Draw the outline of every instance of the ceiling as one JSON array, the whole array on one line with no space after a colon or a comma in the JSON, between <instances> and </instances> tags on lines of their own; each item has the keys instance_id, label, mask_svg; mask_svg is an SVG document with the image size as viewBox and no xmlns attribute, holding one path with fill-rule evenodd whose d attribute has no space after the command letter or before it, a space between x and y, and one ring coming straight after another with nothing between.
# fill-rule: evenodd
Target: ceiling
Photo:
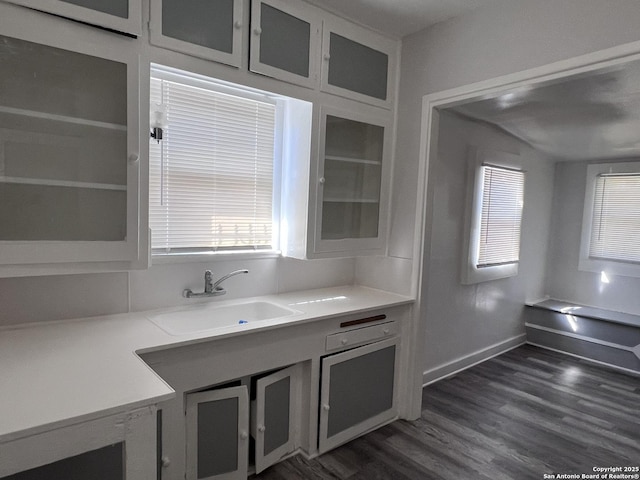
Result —
<instances>
[{"instance_id":1,"label":"ceiling","mask_svg":"<svg viewBox=\"0 0 640 480\"><path fill-rule=\"evenodd\" d=\"M414 33L435 24L478 8L492 5L499 0L307 0L308 2L377 30L399 37Z\"/></svg>"},{"instance_id":2,"label":"ceiling","mask_svg":"<svg viewBox=\"0 0 640 480\"><path fill-rule=\"evenodd\" d=\"M481 100L450 108L454 112L476 120L480 120L494 125L522 140L539 150L560 160L586 160L640 156L640 60L613 68L584 74L534 88L524 88L503 93L499 96Z\"/></svg>"}]
</instances>

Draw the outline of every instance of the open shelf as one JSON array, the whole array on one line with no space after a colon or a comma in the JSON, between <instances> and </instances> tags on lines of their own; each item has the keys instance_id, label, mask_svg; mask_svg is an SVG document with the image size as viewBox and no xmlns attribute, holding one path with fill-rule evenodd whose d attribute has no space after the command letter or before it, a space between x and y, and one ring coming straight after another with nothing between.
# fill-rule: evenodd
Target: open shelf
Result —
<instances>
[{"instance_id":1,"label":"open shelf","mask_svg":"<svg viewBox=\"0 0 640 480\"><path fill-rule=\"evenodd\" d=\"M0 183L34 185L62 187L80 188L106 190L126 191L126 185L106 184L101 183L85 182L61 180L46 179L28 178L18 177L0 176Z\"/></svg>"},{"instance_id":2,"label":"open shelf","mask_svg":"<svg viewBox=\"0 0 640 480\"><path fill-rule=\"evenodd\" d=\"M18 115L47 120L57 121L67 123L94 127L107 129L127 132L127 126L118 124L97 121L63 115L49 113L18 108L9 107L0 105L0 113Z\"/></svg>"},{"instance_id":3,"label":"open shelf","mask_svg":"<svg viewBox=\"0 0 640 480\"><path fill-rule=\"evenodd\" d=\"M378 160L369 159L363 158L355 158L343 156L331 155L325 155L325 160L360 164L371 165L376 165L381 166L382 162Z\"/></svg>"},{"instance_id":4,"label":"open shelf","mask_svg":"<svg viewBox=\"0 0 640 480\"><path fill-rule=\"evenodd\" d=\"M379 203L379 199L367 199L349 198L344 198L330 197L322 199L326 203L369 203L373 204L375 203Z\"/></svg>"}]
</instances>

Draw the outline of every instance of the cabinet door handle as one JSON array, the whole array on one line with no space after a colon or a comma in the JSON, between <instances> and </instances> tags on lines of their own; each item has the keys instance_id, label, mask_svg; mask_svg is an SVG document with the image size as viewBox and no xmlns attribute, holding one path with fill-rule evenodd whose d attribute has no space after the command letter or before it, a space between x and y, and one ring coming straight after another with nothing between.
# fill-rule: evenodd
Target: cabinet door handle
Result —
<instances>
[{"instance_id":1,"label":"cabinet door handle","mask_svg":"<svg viewBox=\"0 0 640 480\"><path fill-rule=\"evenodd\" d=\"M139 161L139 155L135 153L133 153L128 156L128 163L131 165L136 165Z\"/></svg>"},{"instance_id":2,"label":"cabinet door handle","mask_svg":"<svg viewBox=\"0 0 640 480\"><path fill-rule=\"evenodd\" d=\"M324 177L320 177L318 180L318 181L320 184L324 184L326 180L325 179Z\"/></svg>"},{"instance_id":3,"label":"cabinet door handle","mask_svg":"<svg viewBox=\"0 0 640 480\"><path fill-rule=\"evenodd\" d=\"M262 31L261 28L258 27L254 29L254 34L257 35L261 35Z\"/></svg>"},{"instance_id":4,"label":"cabinet door handle","mask_svg":"<svg viewBox=\"0 0 640 480\"><path fill-rule=\"evenodd\" d=\"M171 463L171 461L169 457L167 456L162 456L161 459L161 464L162 468L168 468Z\"/></svg>"},{"instance_id":5,"label":"cabinet door handle","mask_svg":"<svg viewBox=\"0 0 640 480\"><path fill-rule=\"evenodd\" d=\"M330 54L327 53L326 55L325 53L323 57L325 61L329 61L330 59Z\"/></svg>"},{"instance_id":6,"label":"cabinet door handle","mask_svg":"<svg viewBox=\"0 0 640 480\"><path fill-rule=\"evenodd\" d=\"M240 434L240 437L242 440L246 440L248 437L248 433L246 431L242 431Z\"/></svg>"},{"instance_id":7,"label":"cabinet door handle","mask_svg":"<svg viewBox=\"0 0 640 480\"><path fill-rule=\"evenodd\" d=\"M261 425L258 427L258 431L262 433L265 432L266 428L264 425Z\"/></svg>"},{"instance_id":8,"label":"cabinet door handle","mask_svg":"<svg viewBox=\"0 0 640 480\"><path fill-rule=\"evenodd\" d=\"M325 411L329 411L330 409L330 405L326 404L323 404L323 408Z\"/></svg>"},{"instance_id":9,"label":"cabinet door handle","mask_svg":"<svg viewBox=\"0 0 640 480\"><path fill-rule=\"evenodd\" d=\"M241 29L242 27L242 21L241 23L238 19L238 21L234 22L234 27L237 29Z\"/></svg>"}]
</instances>

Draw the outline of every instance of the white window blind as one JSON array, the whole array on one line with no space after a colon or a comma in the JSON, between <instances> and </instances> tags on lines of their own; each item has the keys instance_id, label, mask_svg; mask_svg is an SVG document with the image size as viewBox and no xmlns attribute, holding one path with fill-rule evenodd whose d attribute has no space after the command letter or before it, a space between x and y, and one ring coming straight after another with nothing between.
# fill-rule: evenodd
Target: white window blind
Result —
<instances>
[{"instance_id":1,"label":"white window blind","mask_svg":"<svg viewBox=\"0 0 640 480\"><path fill-rule=\"evenodd\" d=\"M274 103L256 98L255 94L244 96L215 90L215 85L207 88L156 78L151 78L151 104L161 104L166 111L167 128L163 132L164 139L158 144L154 139L150 144L150 222L153 250L172 251L273 248L273 196L274 150L276 107Z\"/></svg>"},{"instance_id":2,"label":"white window blind","mask_svg":"<svg viewBox=\"0 0 640 480\"><path fill-rule=\"evenodd\" d=\"M478 260L477 268L515 263L519 261L520 238L524 188L524 172L498 167L483 165L482 170L483 180L482 203Z\"/></svg>"},{"instance_id":3,"label":"white window blind","mask_svg":"<svg viewBox=\"0 0 640 480\"><path fill-rule=\"evenodd\" d=\"M640 173L635 174L600 174L596 178L589 256L593 258L629 262L640 262Z\"/></svg>"}]
</instances>

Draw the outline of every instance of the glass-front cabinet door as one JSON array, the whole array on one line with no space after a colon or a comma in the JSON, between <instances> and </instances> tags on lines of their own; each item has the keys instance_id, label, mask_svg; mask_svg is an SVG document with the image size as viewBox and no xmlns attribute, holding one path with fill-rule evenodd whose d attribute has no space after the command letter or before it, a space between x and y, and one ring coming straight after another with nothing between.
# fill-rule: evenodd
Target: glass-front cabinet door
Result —
<instances>
[{"instance_id":1,"label":"glass-front cabinet door","mask_svg":"<svg viewBox=\"0 0 640 480\"><path fill-rule=\"evenodd\" d=\"M237 67L240 67L242 59L243 19L243 0L152 0L150 6L150 40L152 44L187 54Z\"/></svg>"},{"instance_id":2,"label":"glass-front cabinet door","mask_svg":"<svg viewBox=\"0 0 640 480\"><path fill-rule=\"evenodd\" d=\"M321 155L319 166L318 191L319 225L315 232L315 252L350 252L356 254L378 253L383 247L386 234L386 214L389 168L390 129L388 123L384 118L339 111L327 108L322 112Z\"/></svg>"},{"instance_id":3,"label":"glass-front cabinet door","mask_svg":"<svg viewBox=\"0 0 640 480\"><path fill-rule=\"evenodd\" d=\"M373 32L336 19L331 21L324 21L323 26L322 57L322 79L321 86L324 91L367 103L388 108L392 105L396 79L398 42Z\"/></svg>"},{"instance_id":4,"label":"glass-front cabinet door","mask_svg":"<svg viewBox=\"0 0 640 480\"><path fill-rule=\"evenodd\" d=\"M132 261L138 258L138 202L137 197L139 173L138 144L138 63L135 55L114 55L111 49L89 49L81 39L51 39L45 44L16 36L0 35L0 265Z\"/></svg>"},{"instance_id":5,"label":"glass-front cabinet door","mask_svg":"<svg viewBox=\"0 0 640 480\"><path fill-rule=\"evenodd\" d=\"M259 73L288 82L312 88L317 84L317 65L320 52L320 38L321 22L315 10L301 2L296 4L279 0L252 0L251 25L250 70Z\"/></svg>"},{"instance_id":6,"label":"glass-front cabinet door","mask_svg":"<svg viewBox=\"0 0 640 480\"><path fill-rule=\"evenodd\" d=\"M140 36L142 27L142 11L141 0L7 0L8 2L55 14L72 19L130 34Z\"/></svg>"}]
</instances>

